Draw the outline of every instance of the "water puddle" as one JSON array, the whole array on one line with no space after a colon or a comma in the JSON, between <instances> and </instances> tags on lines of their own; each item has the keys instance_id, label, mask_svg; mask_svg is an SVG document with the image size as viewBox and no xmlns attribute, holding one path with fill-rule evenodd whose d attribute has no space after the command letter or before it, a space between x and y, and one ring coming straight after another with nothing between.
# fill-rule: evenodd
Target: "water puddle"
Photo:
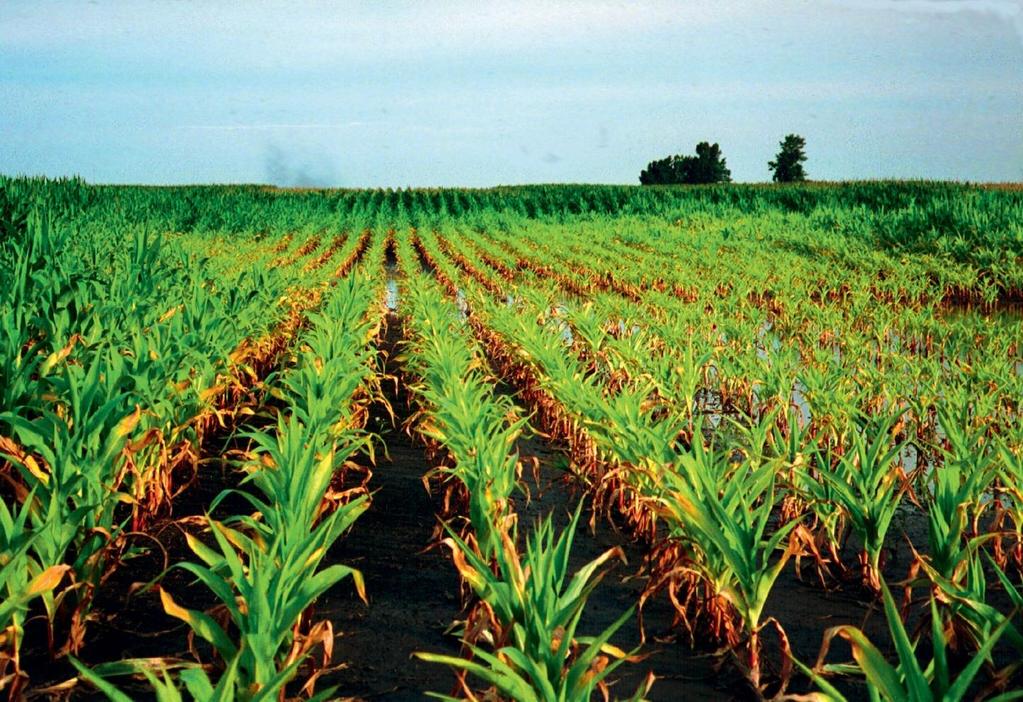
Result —
<instances>
[{"instance_id":1,"label":"water puddle","mask_svg":"<svg viewBox=\"0 0 1023 702\"><path fill-rule=\"evenodd\" d=\"M398 273L397 262L394 256L393 247L388 245L387 252L387 259L385 263L385 270L387 278L386 282L385 301L387 308L390 312L396 312L398 308L399 300Z\"/></svg>"},{"instance_id":2,"label":"water puddle","mask_svg":"<svg viewBox=\"0 0 1023 702\"><path fill-rule=\"evenodd\" d=\"M396 312L398 307L398 289L397 280L394 278L389 278L386 283L386 291L385 300L388 310L392 312Z\"/></svg>"}]
</instances>

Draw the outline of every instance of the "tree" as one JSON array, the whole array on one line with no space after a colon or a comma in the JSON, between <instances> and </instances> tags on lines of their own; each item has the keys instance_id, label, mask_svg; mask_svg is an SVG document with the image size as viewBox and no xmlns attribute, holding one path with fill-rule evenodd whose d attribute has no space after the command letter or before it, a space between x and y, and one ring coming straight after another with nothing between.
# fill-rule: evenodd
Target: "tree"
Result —
<instances>
[{"instance_id":1,"label":"tree","mask_svg":"<svg viewBox=\"0 0 1023 702\"><path fill-rule=\"evenodd\" d=\"M807 159L804 151L806 142L804 138L795 134L788 134L780 144L780 150L775 160L768 163L770 169L773 169L773 182L798 182L806 180L806 175L802 165Z\"/></svg>"},{"instance_id":2,"label":"tree","mask_svg":"<svg viewBox=\"0 0 1023 702\"><path fill-rule=\"evenodd\" d=\"M656 185L682 183L682 157L676 155L653 161L648 164L647 168L640 172L640 181L641 185Z\"/></svg>"},{"instance_id":3,"label":"tree","mask_svg":"<svg viewBox=\"0 0 1023 702\"><path fill-rule=\"evenodd\" d=\"M696 150L697 155L694 159L690 156L691 170L685 182L692 183L710 183L731 182L730 171L726 166L726 160L722 157L720 146L716 143L712 145L707 142L702 142L697 145Z\"/></svg>"},{"instance_id":4,"label":"tree","mask_svg":"<svg viewBox=\"0 0 1023 702\"><path fill-rule=\"evenodd\" d=\"M730 173L725 160L721 155L721 149L717 143L712 145L707 142L700 142L696 148L696 155L674 155L650 162L640 175L640 183L644 185L683 184L697 184L731 182Z\"/></svg>"}]
</instances>

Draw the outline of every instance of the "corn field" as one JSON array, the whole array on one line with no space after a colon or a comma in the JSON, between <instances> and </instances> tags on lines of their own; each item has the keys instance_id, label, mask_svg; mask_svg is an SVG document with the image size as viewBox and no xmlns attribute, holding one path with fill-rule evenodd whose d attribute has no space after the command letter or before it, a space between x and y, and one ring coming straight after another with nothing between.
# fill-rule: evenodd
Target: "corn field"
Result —
<instances>
[{"instance_id":1,"label":"corn field","mask_svg":"<svg viewBox=\"0 0 1023 702\"><path fill-rule=\"evenodd\" d=\"M572 702L583 700L1009 700L1023 696L1023 192L926 182L693 187L535 186L481 190L280 190L255 186L147 188L3 177L0 195L0 694L10 699L215 700L442 699ZM387 533L388 516L400 513L410 531Z\"/></svg>"}]
</instances>

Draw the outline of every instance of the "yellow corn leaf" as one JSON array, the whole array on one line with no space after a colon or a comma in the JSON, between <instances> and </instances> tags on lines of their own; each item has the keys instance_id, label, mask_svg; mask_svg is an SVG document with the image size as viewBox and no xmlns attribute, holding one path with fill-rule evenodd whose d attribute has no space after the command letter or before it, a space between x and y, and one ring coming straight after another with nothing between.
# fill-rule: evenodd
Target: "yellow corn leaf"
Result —
<instances>
[{"instance_id":1,"label":"yellow corn leaf","mask_svg":"<svg viewBox=\"0 0 1023 702\"><path fill-rule=\"evenodd\" d=\"M483 587L485 581L478 572L468 564L461 550L452 539L445 539L442 541L452 549L452 558L456 568L460 574L472 588L477 590Z\"/></svg>"},{"instance_id":2,"label":"yellow corn leaf","mask_svg":"<svg viewBox=\"0 0 1023 702\"><path fill-rule=\"evenodd\" d=\"M323 554L325 550L323 547L319 547L311 553L302 567L305 568L309 568L315 565L318 560Z\"/></svg>"},{"instance_id":3,"label":"yellow corn leaf","mask_svg":"<svg viewBox=\"0 0 1023 702\"><path fill-rule=\"evenodd\" d=\"M184 307L181 304L170 309L165 313L158 319L158 323L163 323L167 321L173 317L176 313Z\"/></svg>"},{"instance_id":4,"label":"yellow corn leaf","mask_svg":"<svg viewBox=\"0 0 1023 702\"><path fill-rule=\"evenodd\" d=\"M52 590L57 586L65 574L71 567L67 565L55 565L47 569L34 578L29 584L26 591L26 595L33 597Z\"/></svg>"},{"instance_id":5,"label":"yellow corn leaf","mask_svg":"<svg viewBox=\"0 0 1023 702\"><path fill-rule=\"evenodd\" d=\"M132 433L138 424L141 416L141 410L139 405L136 405L135 411L120 421L114 430L114 435L119 438L125 437Z\"/></svg>"},{"instance_id":6,"label":"yellow corn leaf","mask_svg":"<svg viewBox=\"0 0 1023 702\"><path fill-rule=\"evenodd\" d=\"M600 646L600 651L608 654L618 659L623 659L628 658L628 654L620 648L609 643L605 643Z\"/></svg>"},{"instance_id":7,"label":"yellow corn leaf","mask_svg":"<svg viewBox=\"0 0 1023 702\"><path fill-rule=\"evenodd\" d=\"M59 363L68 357L76 343L80 340L80 336L76 334L71 337L67 346L54 352L49 355L40 368L40 375L46 375Z\"/></svg>"},{"instance_id":8,"label":"yellow corn leaf","mask_svg":"<svg viewBox=\"0 0 1023 702\"><path fill-rule=\"evenodd\" d=\"M47 473L43 471L34 457L28 455L23 458L22 463L40 482L44 486L48 485L49 477Z\"/></svg>"},{"instance_id":9,"label":"yellow corn leaf","mask_svg":"<svg viewBox=\"0 0 1023 702\"><path fill-rule=\"evenodd\" d=\"M227 388L223 385L215 385L199 392L199 399L204 402L214 399Z\"/></svg>"},{"instance_id":10,"label":"yellow corn leaf","mask_svg":"<svg viewBox=\"0 0 1023 702\"><path fill-rule=\"evenodd\" d=\"M142 435L144 436L133 442L129 442L127 447L130 452L135 453L158 440L160 436L160 431L155 428L151 428Z\"/></svg>"},{"instance_id":11,"label":"yellow corn leaf","mask_svg":"<svg viewBox=\"0 0 1023 702\"><path fill-rule=\"evenodd\" d=\"M161 587L158 587L162 605L165 611L168 615L191 624L193 619L191 611L177 604L168 592Z\"/></svg>"},{"instance_id":12,"label":"yellow corn leaf","mask_svg":"<svg viewBox=\"0 0 1023 702\"><path fill-rule=\"evenodd\" d=\"M365 583L363 575L361 571L356 569L352 569L351 574L352 579L360 598L364 603L368 604L368 601L365 588Z\"/></svg>"}]
</instances>

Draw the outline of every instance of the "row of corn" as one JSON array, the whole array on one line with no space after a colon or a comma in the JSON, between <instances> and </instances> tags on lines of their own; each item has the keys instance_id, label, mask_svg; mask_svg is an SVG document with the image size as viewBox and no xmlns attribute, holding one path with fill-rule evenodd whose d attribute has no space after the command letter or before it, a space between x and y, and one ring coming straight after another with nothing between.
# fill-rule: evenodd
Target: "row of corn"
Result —
<instances>
[{"instance_id":1,"label":"row of corn","mask_svg":"<svg viewBox=\"0 0 1023 702\"><path fill-rule=\"evenodd\" d=\"M613 548L573 573L569 573L569 557L580 514L578 509L562 532L556 535L551 515L526 530L519 526L514 504L523 497L516 441L528 425L506 395L497 395L484 358L457 306L445 298L442 290L414 264L416 255L405 235L395 241L405 287L400 300L406 343L403 354L411 396L419 410L412 420L418 432L430 443L439 463L434 476L445 486L452 486L460 499L449 500L446 543L462 578L472 593L460 632L464 648L463 657L418 653L419 658L448 665L459 672L458 693L472 700L488 694L521 701L588 700L597 689L607 696L606 679L631 656L608 641L633 612L627 611L613 625L596 636L584 636L577 628L588 598L601 579L603 566L621 553ZM649 687L650 680L632 698L639 699Z\"/></svg>"},{"instance_id":2,"label":"row of corn","mask_svg":"<svg viewBox=\"0 0 1023 702\"><path fill-rule=\"evenodd\" d=\"M214 608L205 612L182 607L170 592L161 588L160 595L166 613L187 623L195 640L203 642L210 659L200 663L182 660L126 660L79 670L114 701L132 699L109 680L117 674L145 675L159 699L183 700L181 687L195 700L272 700L295 694L314 700L331 699L335 689L316 690L317 680L332 667L334 632L329 620L316 620L313 605L328 590L349 577L362 598L366 596L361 572L332 560L330 550L369 506L370 497L363 486L352 487L346 477L359 453L372 454L372 436L365 430L369 405L380 397L375 344L384 323L381 270L384 236L372 237L363 265L325 290L318 308L308 311L286 368L266 379L277 416L266 428L246 431L250 446L241 465L246 475L238 487L226 490L208 507L211 514L226 500L241 498L248 509L225 517L206 516L204 535L186 534L188 545L197 560L174 565L195 577L217 601Z\"/></svg>"}]
</instances>

